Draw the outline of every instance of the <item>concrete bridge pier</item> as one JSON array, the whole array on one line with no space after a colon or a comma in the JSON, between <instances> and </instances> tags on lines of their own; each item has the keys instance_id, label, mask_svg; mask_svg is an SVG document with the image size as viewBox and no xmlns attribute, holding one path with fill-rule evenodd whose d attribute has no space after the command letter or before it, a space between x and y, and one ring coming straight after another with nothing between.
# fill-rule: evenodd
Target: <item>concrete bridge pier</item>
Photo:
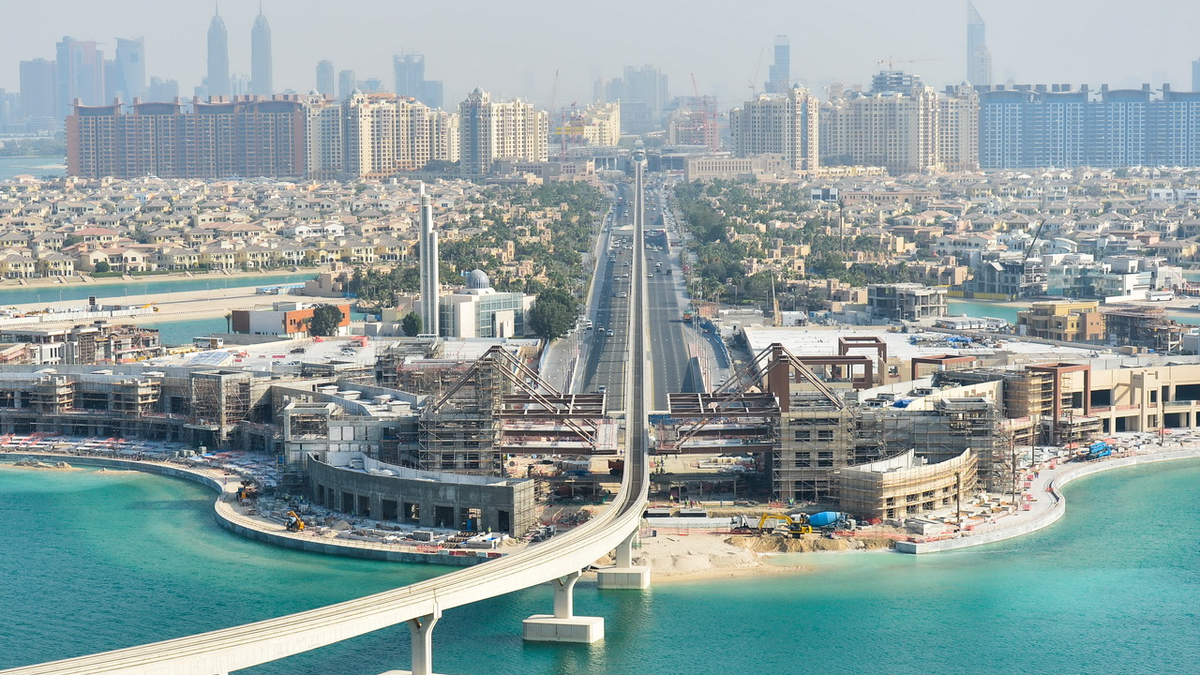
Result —
<instances>
[{"instance_id":1,"label":"concrete bridge pier","mask_svg":"<svg viewBox=\"0 0 1200 675\"><path fill-rule=\"evenodd\" d=\"M615 566L598 570L597 575L598 588L602 590L623 589L643 590L650 586L650 568L645 566L633 566L632 561L632 548L639 535L639 531L635 530L615 548Z\"/></svg>"},{"instance_id":2,"label":"concrete bridge pier","mask_svg":"<svg viewBox=\"0 0 1200 675\"><path fill-rule=\"evenodd\" d=\"M534 615L523 621L523 636L525 640L553 642L592 643L604 638L604 617L582 617L573 615L573 590L582 572L576 571L551 582L554 589L554 615Z\"/></svg>"},{"instance_id":3,"label":"concrete bridge pier","mask_svg":"<svg viewBox=\"0 0 1200 675\"><path fill-rule=\"evenodd\" d=\"M432 668L432 629L442 615L440 608L435 603L433 613L408 620L411 640L411 670L394 670L385 672L381 675L433 675Z\"/></svg>"}]
</instances>

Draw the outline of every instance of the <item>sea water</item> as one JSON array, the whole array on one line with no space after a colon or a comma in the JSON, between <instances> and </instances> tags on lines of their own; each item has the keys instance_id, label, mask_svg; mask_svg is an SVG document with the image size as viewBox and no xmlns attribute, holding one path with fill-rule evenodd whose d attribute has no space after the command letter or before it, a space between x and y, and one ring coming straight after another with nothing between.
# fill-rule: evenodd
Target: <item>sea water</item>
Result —
<instances>
[{"instance_id":1,"label":"sea water","mask_svg":"<svg viewBox=\"0 0 1200 675\"><path fill-rule=\"evenodd\" d=\"M1180 462L1128 469L1083 479L1067 487L1068 513L1058 524L1027 537L960 552L917 557L890 553L823 554L779 557L777 563L803 566L798 572L690 582L657 582L647 591L598 592L593 582L580 582L574 599L577 614L605 616L606 639L594 645L527 644L520 638L522 618L551 610L551 590L541 586L446 612L433 633L435 671L455 674L830 673L1196 673L1200 650L1200 462ZM211 510L212 493L191 483L135 473L0 470L0 668L118 648L273 617L384 590L453 570L441 567L392 564L299 553L247 541L216 527ZM408 666L408 628L398 626L241 673L375 674Z\"/></svg>"}]
</instances>

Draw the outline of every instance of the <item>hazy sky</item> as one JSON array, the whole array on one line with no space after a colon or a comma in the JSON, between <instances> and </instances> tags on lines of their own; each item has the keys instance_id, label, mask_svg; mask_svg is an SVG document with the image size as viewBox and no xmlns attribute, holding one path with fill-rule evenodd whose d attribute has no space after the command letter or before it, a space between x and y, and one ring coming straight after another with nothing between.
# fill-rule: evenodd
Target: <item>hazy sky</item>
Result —
<instances>
[{"instance_id":1,"label":"hazy sky","mask_svg":"<svg viewBox=\"0 0 1200 675\"><path fill-rule=\"evenodd\" d=\"M548 106L556 71L560 72L556 107L590 99L594 79L619 77L623 66L653 64L669 75L671 94L691 94L693 72L702 93L717 93L727 105L748 96L750 79L766 80L775 34L787 34L791 38L793 78L807 81L819 94L827 82L865 83L881 59L895 58L897 67L917 73L937 88L965 79L965 0L797 0L777 1L651 0L551 1L263 0L274 38L275 87L307 91L315 85L315 63L330 58L337 70L354 69L360 79L379 78L391 89L391 55L406 50L425 53L427 78L444 80L448 108L476 86L506 96L522 95ZM1130 86L1168 81L1177 89L1191 89L1190 62L1200 56L1200 1L1188 0L974 0L985 21L996 81L1085 83ZM0 88L19 89L18 61L41 57L54 59L54 44L65 35L104 43L105 55L111 59L117 37L146 37L147 74L179 80L182 94L189 97L205 71L206 32L214 4L181 0L0 0L6 31L0 43ZM250 29L258 7L257 0L224 0L220 6L229 34L232 73L249 73ZM930 59L904 64L902 59Z\"/></svg>"}]
</instances>

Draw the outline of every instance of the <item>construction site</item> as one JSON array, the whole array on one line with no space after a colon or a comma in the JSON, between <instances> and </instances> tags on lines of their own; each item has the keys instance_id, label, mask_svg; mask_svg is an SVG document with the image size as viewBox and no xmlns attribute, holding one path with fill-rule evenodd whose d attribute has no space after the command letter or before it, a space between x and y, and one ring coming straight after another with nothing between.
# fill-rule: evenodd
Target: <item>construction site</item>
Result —
<instances>
[{"instance_id":1,"label":"construction site","mask_svg":"<svg viewBox=\"0 0 1200 675\"><path fill-rule=\"evenodd\" d=\"M704 496L836 508L865 519L906 517L949 508L965 493L1010 490L1022 458L1038 445L1078 447L1109 434L1200 427L1200 361L1189 358L1112 357L1000 367L980 365L980 357L963 353L913 357L901 364L915 379L895 382L888 372L897 362L886 341L869 335L839 336L834 355L795 354L780 343L770 344L739 366L727 380L701 393L669 392L668 409L650 414L651 431L660 469L654 474L655 496L682 502ZM341 372L335 362L306 365L284 374L229 367L130 365L5 366L0 372L0 434L40 434L101 438L140 438L182 443L194 448L247 450L275 457L292 484L302 487L310 460L327 463L350 452L399 468L533 482L538 501L600 501L620 478L620 411L610 411L608 394L559 392L542 380L521 347L490 346L478 358L442 360L440 340L399 341L379 349L373 367Z\"/></svg>"}]
</instances>

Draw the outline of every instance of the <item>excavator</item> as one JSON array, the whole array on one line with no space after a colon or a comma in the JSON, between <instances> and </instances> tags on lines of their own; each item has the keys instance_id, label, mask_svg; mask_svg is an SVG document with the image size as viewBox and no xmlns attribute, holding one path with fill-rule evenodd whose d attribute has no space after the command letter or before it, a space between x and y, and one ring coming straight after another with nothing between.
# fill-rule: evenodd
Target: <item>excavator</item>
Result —
<instances>
[{"instance_id":1,"label":"excavator","mask_svg":"<svg viewBox=\"0 0 1200 675\"><path fill-rule=\"evenodd\" d=\"M287 515L286 529L290 532L301 532L305 530L306 526L305 522L297 515L295 511L289 511Z\"/></svg>"},{"instance_id":2,"label":"excavator","mask_svg":"<svg viewBox=\"0 0 1200 675\"><path fill-rule=\"evenodd\" d=\"M797 539L804 534L811 534L813 530L806 516L802 514L794 518L784 514L763 513L758 524L757 532L761 534L783 534ZM765 527L767 523L772 520L784 521L782 525L776 525L769 529Z\"/></svg>"}]
</instances>

